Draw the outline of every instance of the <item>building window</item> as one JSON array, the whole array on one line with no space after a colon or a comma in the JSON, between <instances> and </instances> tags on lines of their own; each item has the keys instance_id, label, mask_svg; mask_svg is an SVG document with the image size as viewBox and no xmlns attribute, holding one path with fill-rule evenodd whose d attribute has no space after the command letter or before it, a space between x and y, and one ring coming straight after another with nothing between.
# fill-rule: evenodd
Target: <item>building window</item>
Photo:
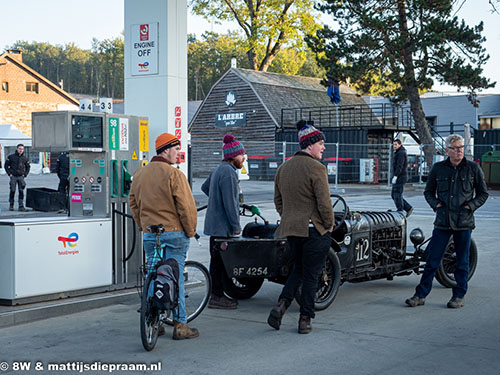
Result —
<instances>
[{"instance_id":1,"label":"building window","mask_svg":"<svg viewBox=\"0 0 500 375\"><path fill-rule=\"evenodd\" d=\"M31 92L38 93L39 91L39 84L36 82L27 82L26 85L26 91Z\"/></svg>"},{"instance_id":2,"label":"building window","mask_svg":"<svg viewBox=\"0 0 500 375\"><path fill-rule=\"evenodd\" d=\"M9 91L9 87L8 82L2 82L2 91L8 92Z\"/></svg>"}]
</instances>

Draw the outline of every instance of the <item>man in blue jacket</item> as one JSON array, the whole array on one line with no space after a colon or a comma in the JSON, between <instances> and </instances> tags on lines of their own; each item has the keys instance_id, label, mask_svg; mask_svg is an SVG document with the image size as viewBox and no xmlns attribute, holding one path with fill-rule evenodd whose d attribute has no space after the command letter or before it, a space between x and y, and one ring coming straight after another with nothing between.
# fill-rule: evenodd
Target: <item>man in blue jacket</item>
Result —
<instances>
[{"instance_id":1,"label":"man in blue jacket","mask_svg":"<svg viewBox=\"0 0 500 375\"><path fill-rule=\"evenodd\" d=\"M230 309L236 309L238 305L237 301L224 295L223 288L223 279L228 277L225 271L221 256L218 250L214 248L215 239L236 236L242 233L239 218L239 186L237 170L243 168L245 150L242 144L233 137L230 133L223 138L223 160L203 184L201 189L208 197L208 204L204 226L204 234L210 235L210 273L212 281L212 294L208 306L209 308Z\"/></svg>"},{"instance_id":2,"label":"man in blue jacket","mask_svg":"<svg viewBox=\"0 0 500 375\"><path fill-rule=\"evenodd\" d=\"M434 276L444 255L449 239L453 236L456 259L456 265L454 273L456 284L452 289L452 297L446 306L450 308L459 308L464 306L464 297L467 291L469 270L469 253L472 231L475 227L474 212L486 202L488 194L483 172L477 164L464 158L464 148L463 139L460 135L452 134L446 138L446 152L449 157L445 160L434 164L429 174L424 194L426 201L436 213L432 237L428 246L428 253L424 270L419 284L416 288L415 295L405 301L408 306L413 307L424 305L426 296L430 293Z\"/></svg>"}]
</instances>

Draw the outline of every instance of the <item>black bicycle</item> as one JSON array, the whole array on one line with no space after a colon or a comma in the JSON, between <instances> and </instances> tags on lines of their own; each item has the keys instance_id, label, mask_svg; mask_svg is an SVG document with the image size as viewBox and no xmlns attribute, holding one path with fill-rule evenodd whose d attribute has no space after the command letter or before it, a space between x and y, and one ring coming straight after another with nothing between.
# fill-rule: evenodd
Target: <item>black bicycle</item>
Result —
<instances>
[{"instance_id":1,"label":"black bicycle","mask_svg":"<svg viewBox=\"0 0 500 375\"><path fill-rule=\"evenodd\" d=\"M153 302L151 285L157 277L157 269L160 261L165 260L166 254L165 246L161 244L160 237L164 230L162 225L147 226L149 231L156 235L155 254L155 259L158 259L153 264L143 268L144 275L147 275L142 289L140 315L141 340L145 349L149 352L155 347L158 337L160 325L164 323L169 325L173 325L173 317L172 310L161 310L157 308ZM206 267L200 263L192 260L186 260L183 273L180 277L184 278L185 299L186 307L187 321L189 322L199 316L208 303L211 291L211 281L209 273Z\"/></svg>"}]
</instances>

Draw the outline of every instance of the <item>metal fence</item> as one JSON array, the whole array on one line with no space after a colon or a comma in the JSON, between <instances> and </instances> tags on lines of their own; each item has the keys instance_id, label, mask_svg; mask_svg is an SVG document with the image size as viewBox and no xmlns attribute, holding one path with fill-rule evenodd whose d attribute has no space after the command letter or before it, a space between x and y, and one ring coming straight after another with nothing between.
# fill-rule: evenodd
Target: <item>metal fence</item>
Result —
<instances>
[{"instance_id":1,"label":"metal fence","mask_svg":"<svg viewBox=\"0 0 500 375\"><path fill-rule=\"evenodd\" d=\"M327 143L321 162L325 165L330 183L335 185L351 183L384 184L390 185L392 174L392 160L394 153L392 143L372 144L361 144ZM267 144L266 152L262 152L262 143L256 142L244 142L247 153L247 172L250 178L256 180L273 180L276 172L280 165L292 156L299 148L298 142L290 142L285 141ZM428 168L423 156L423 145L409 144L404 144L408 155L408 183L425 183L428 172ZM198 177L207 176L223 159L221 142L209 142L203 146L214 151L204 155L200 158L192 160L193 176ZM469 159L473 158L473 145L466 145L465 152ZM500 145L490 145L483 152L500 150ZM443 160L446 156L436 155L434 161Z\"/></svg>"}]
</instances>

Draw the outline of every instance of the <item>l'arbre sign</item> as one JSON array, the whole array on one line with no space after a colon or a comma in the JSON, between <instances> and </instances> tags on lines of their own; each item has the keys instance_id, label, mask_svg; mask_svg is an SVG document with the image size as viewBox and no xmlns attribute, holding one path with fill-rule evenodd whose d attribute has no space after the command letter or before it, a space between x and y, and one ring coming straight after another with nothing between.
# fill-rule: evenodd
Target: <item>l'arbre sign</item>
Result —
<instances>
[{"instance_id":1,"label":"l'arbre sign","mask_svg":"<svg viewBox=\"0 0 500 375\"><path fill-rule=\"evenodd\" d=\"M216 114L215 126L218 127L241 126L246 126L246 112L241 112L237 113L232 113Z\"/></svg>"},{"instance_id":2,"label":"l'arbre sign","mask_svg":"<svg viewBox=\"0 0 500 375\"><path fill-rule=\"evenodd\" d=\"M158 74L158 23L151 23L149 24L139 24L131 25L131 66L131 76Z\"/></svg>"}]
</instances>

